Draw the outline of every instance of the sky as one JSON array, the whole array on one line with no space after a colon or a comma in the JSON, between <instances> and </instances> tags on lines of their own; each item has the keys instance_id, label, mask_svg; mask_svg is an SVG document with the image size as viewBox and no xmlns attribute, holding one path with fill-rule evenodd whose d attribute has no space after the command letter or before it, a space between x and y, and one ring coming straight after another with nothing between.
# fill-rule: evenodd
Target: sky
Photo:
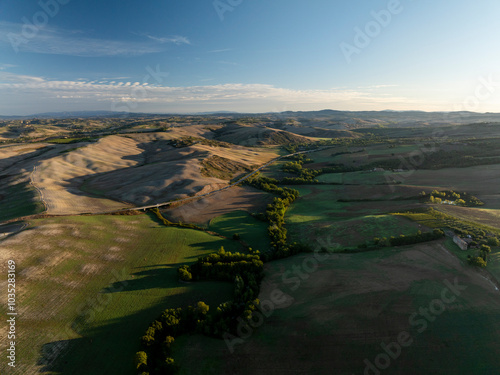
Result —
<instances>
[{"instance_id":1,"label":"sky","mask_svg":"<svg viewBox=\"0 0 500 375\"><path fill-rule=\"evenodd\" d=\"M498 0L467 1L463 0L310 0L147 0L0 0L0 115L28 115L37 113L86 110L167 113L193 113L217 111L256 112L277 112L293 110L402 110L500 112L500 50L496 41L500 31Z\"/></svg>"}]
</instances>

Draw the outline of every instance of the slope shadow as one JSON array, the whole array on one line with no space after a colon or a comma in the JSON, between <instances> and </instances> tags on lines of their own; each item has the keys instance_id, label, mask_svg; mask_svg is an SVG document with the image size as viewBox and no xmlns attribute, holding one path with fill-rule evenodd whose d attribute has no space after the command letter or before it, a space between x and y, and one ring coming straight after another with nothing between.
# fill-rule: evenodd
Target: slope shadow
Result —
<instances>
[{"instance_id":1,"label":"slope shadow","mask_svg":"<svg viewBox=\"0 0 500 375\"><path fill-rule=\"evenodd\" d=\"M117 197L113 192L113 188L109 191L99 191L91 186L92 182L104 176L112 180L114 175L122 176L123 172L132 171L149 165L161 163L162 161L151 162L151 156L154 152L153 148L157 148L160 142L153 142L147 143L140 143L135 145L143 151L136 155L127 155L122 157L123 160L129 160L137 162L137 165L133 166L116 169L108 172L92 173L70 179L66 181L72 189L72 194L98 198L103 198L129 204L154 204L157 199L150 199L146 202L133 202L125 201ZM132 185L145 178L140 174L130 174L129 185ZM114 190L123 190L128 184L118 185ZM162 143L161 148L166 146ZM116 180L121 180L117 176ZM179 159L187 158L184 156ZM173 161L169 159L164 161Z\"/></svg>"},{"instance_id":2,"label":"slope shadow","mask_svg":"<svg viewBox=\"0 0 500 375\"><path fill-rule=\"evenodd\" d=\"M111 319L104 324L99 326L86 325L79 333L83 337L75 339L56 341L45 344L39 353L38 364L43 366L39 372L45 374L54 372L59 375L117 374L124 375L136 375L133 366L133 358L135 353L140 350L140 338L144 333L149 325L167 308L185 307L189 305L193 305L202 299L214 308L220 303L230 298L232 287L231 283L213 283L210 294L198 283L180 284L181 287L189 289L181 294L175 294L162 298L160 303L133 314L115 319ZM72 326L78 327L78 322Z\"/></svg>"},{"instance_id":3,"label":"slope shadow","mask_svg":"<svg viewBox=\"0 0 500 375\"><path fill-rule=\"evenodd\" d=\"M4 171L8 170L14 167L18 163L27 162L48 152L54 150L57 146L49 145L51 146L46 146L28 153L17 155L2 159L2 163L7 167L0 168L0 173ZM12 173L13 176L16 173Z\"/></svg>"}]
</instances>

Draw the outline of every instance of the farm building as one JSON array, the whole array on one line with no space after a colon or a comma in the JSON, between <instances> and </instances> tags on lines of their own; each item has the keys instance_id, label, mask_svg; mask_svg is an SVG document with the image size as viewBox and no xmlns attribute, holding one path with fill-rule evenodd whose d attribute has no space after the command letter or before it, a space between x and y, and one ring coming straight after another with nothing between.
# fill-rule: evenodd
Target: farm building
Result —
<instances>
[{"instance_id":1,"label":"farm building","mask_svg":"<svg viewBox=\"0 0 500 375\"><path fill-rule=\"evenodd\" d=\"M453 239L454 243L458 245L462 250L468 250L468 243L458 236L454 236Z\"/></svg>"}]
</instances>

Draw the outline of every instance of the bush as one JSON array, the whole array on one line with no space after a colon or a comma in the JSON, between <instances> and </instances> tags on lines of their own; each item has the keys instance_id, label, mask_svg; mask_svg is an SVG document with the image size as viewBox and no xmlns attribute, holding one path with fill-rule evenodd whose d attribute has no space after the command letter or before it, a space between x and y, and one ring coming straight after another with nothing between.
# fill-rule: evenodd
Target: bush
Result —
<instances>
[{"instance_id":1,"label":"bush","mask_svg":"<svg viewBox=\"0 0 500 375\"><path fill-rule=\"evenodd\" d=\"M488 238L487 242L489 246L497 247L500 246L500 242L498 238L496 237L491 237L489 238Z\"/></svg>"},{"instance_id":2,"label":"bush","mask_svg":"<svg viewBox=\"0 0 500 375\"><path fill-rule=\"evenodd\" d=\"M482 246L481 244L480 251L486 253L490 253L491 251L491 247L483 244Z\"/></svg>"},{"instance_id":3,"label":"bush","mask_svg":"<svg viewBox=\"0 0 500 375\"><path fill-rule=\"evenodd\" d=\"M178 268L178 275L181 280L187 282L192 280L192 275L190 271L189 270L189 266L185 265L182 266Z\"/></svg>"},{"instance_id":4,"label":"bush","mask_svg":"<svg viewBox=\"0 0 500 375\"><path fill-rule=\"evenodd\" d=\"M161 348L163 352L163 356L166 358L166 357L170 357L172 349L172 346L175 340L175 338L171 336L166 336L165 340L164 340Z\"/></svg>"},{"instance_id":5,"label":"bush","mask_svg":"<svg viewBox=\"0 0 500 375\"><path fill-rule=\"evenodd\" d=\"M134 361L135 367L138 371L147 371L147 355L144 351L140 351L136 353Z\"/></svg>"},{"instance_id":6,"label":"bush","mask_svg":"<svg viewBox=\"0 0 500 375\"><path fill-rule=\"evenodd\" d=\"M471 257L469 260L469 264L483 268L486 267L487 263L486 262L483 258L475 256L476 257Z\"/></svg>"}]
</instances>

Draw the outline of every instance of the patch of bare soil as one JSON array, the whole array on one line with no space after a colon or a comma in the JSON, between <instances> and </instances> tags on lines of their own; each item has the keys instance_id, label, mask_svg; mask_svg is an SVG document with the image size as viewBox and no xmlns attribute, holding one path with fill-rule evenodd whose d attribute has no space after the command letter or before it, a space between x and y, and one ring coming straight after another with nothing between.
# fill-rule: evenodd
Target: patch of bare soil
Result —
<instances>
[{"instance_id":1,"label":"patch of bare soil","mask_svg":"<svg viewBox=\"0 0 500 375\"><path fill-rule=\"evenodd\" d=\"M231 148L215 147L208 145L197 144L181 148L158 144L158 150L146 152L146 159L151 163L133 168L124 169L105 174L91 179L87 184L90 188L106 192L106 196L128 202L132 202L138 205L145 205L165 202L175 199L204 194L206 192L218 189L227 185L227 181L214 177L207 177L202 174L202 162L212 157L224 158L233 163L238 163L248 168L255 165L261 165L275 157L274 152L255 150L239 146L235 146Z\"/></svg>"},{"instance_id":2,"label":"patch of bare soil","mask_svg":"<svg viewBox=\"0 0 500 375\"><path fill-rule=\"evenodd\" d=\"M229 180L238 172L250 171L250 169L248 166L240 162L221 157L217 155L213 155L202 162L203 169L202 170L202 175L209 177L214 177L219 178L225 180Z\"/></svg>"},{"instance_id":3,"label":"patch of bare soil","mask_svg":"<svg viewBox=\"0 0 500 375\"><path fill-rule=\"evenodd\" d=\"M245 210L251 212L259 212L264 211L267 205L272 202L272 197L268 194L250 187L240 187L238 186L218 192L210 196L176 207L167 209L163 211L164 216L170 220L176 222L180 221L184 222L200 224L208 224L211 219L224 214L238 210Z\"/></svg>"}]
</instances>

